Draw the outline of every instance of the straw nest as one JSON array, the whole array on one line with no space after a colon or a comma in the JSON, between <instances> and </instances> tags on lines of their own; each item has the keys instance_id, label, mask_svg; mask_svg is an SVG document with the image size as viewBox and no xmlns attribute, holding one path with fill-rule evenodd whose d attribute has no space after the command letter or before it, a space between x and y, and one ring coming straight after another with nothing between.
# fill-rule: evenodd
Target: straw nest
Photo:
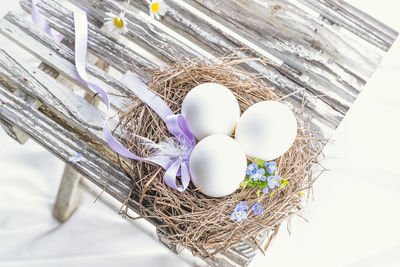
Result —
<instances>
[{"instance_id":1,"label":"straw nest","mask_svg":"<svg viewBox=\"0 0 400 267\"><path fill-rule=\"evenodd\" d=\"M159 230L169 243L181 245L190 249L192 253L207 257L226 250L244 239L251 240L260 250L265 251L271 240L267 240L262 247L261 241L263 236L274 237L281 223L300 211L302 207L303 193L309 190L313 182L311 175L311 166L316 162L324 140L318 137L315 132L311 132L308 121L304 119L302 109L298 107L295 112L299 127L296 139L289 151L276 160L280 175L290 182L283 190L276 190L273 196L261 194L258 198L255 187L238 188L233 194L222 198L210 198L198 191L191 182L186 191L181 193L166 186L163 181L164 171L161 167L143 162L133 161L123 168L135 178L133 192L139 192L131 196L139 205L141 215L157 222ZM196 85L207 82L214 82L225 85L233 92L239 103L242 112L255 103L266 100L280 101L284 96L277 94L263 82L261 78L233 66L243 63L243 60L232 58L222 58L217 63L202 59L193 60L162 69L152 69L153 80L149 87L160 95L176 114L180 113L181 103L188 92ZM171 136L162 120L147 106L139 101L136 97L132 97L132 104L129 110L120 114L120 125L126 146L134 152L144 157L148 154L135 134L159 142ZM264 207L264 212L259 216L250 213L248 218L240 223L231 220L230 215L238 202L244 200L250 206L258 202Z\"/></svg>"}]
</instances>

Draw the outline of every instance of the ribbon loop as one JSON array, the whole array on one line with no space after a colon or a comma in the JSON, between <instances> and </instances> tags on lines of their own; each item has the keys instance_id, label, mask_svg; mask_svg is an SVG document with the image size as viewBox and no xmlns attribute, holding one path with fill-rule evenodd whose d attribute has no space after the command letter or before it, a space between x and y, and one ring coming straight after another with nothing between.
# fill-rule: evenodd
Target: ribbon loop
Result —
<instances>
[{"instance_id":1,"label":"ribbon loop","mask_svg":"<svg viewBox=\"0 0 400 267\"><path fill-rule=\"evenodd\" d=\"M173 114L175 115L171 115L166 118L165 122L169 131L182 143L193 146L195 145L195 138L190 131L188 127L185 119L183 115L181 114Z\"/></svg>"},{"instance_id":2,"label":"ribbon loop","mask_svg":"<svg viewBox=\"0 0 400 267\"><path fill-rule=\"evenodd\" d=\"M48 22L45 19L39 12L37 5L42 1L40 0L32 0L31 15L33 21L41 30L45 32L51 36L58 42L60 42L64 37L62 34L56 33L54 31L50 26Z\"/></svg>"}]
</instances>

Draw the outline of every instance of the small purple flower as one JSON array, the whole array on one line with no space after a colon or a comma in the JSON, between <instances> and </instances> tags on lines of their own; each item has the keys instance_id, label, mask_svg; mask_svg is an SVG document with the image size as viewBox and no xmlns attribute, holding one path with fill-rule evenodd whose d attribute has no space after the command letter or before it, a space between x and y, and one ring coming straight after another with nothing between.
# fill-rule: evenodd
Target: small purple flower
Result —
<instances>
[{"instance_id":1,"label":"small purple flower","mask_svg":"<svg viewBox=\"0 0 400 267\"><path fill-rule=\"evenodd\" d=\"M68 161L74 164L75 164L79 162L84 160L85 159L81 153L76 153L76 154L70 157L69 157Z\"/></svg>"},{"instance_id":2,"label":"small purple flower","mask_svg":"<svg viewBox=\"0 0 400 267\"><path fill-rule=\"evenodd\" d=\"M247 205L244 201L240 201L236 206L235 208L235 212L242 211L246 211L248 210L248 206Z\"/></svg>"},{"instance_id":3,"label":"small purple flower","mask_svg":"<svg viewBox=\"0 0 400 267\"><path fill-rule=\"evenodd\" d=\"M262 205L261 205L258 203L257 203L253 205L251 209L254 213L254 214L259 215L261 215L262 211L263 213L263 209Z\"/></svg>"},{"instance_id":4,"label":"small purple flower","mask_svg":"<svg viewBox=\"0 0 400 267\"><path fill-rule=\"evenodd\" d=\"M243 220L247 218L247 213L244 211L234 211L231 215L231 217L230 218L235 221L239 223Z\"/></svg>"},{"instance_id":5,"label":"small purple flower","mask_svg":"<svg viewBox=\"0 0 400 267\"><path fill-rule=\"evenodd\" d=\"M266 180L265 171L262 167L261 169L259 169L252 175L249 177L252 179L255 181L261 180L259 181L264 181Z\"/></svg>"},{"instance_id":6,"label":"small purple flower","mask_svg":"<svg viewBox=\"0 0 400 267\"><path fill-rule=\"evenodd\" d=\"M275 176L269 176L268 179L268 186L272 189L276 187L279 187L281 183L280 184L281 177L277 175L273 175Z\"/></svg>"},{"instance_id":7,"label":"small purple flower","mask_svg":"<svg viewBox=\"0 0 400 267\"><path fill-rule=\"evenodd\" d=\"M255 174L258 169L258 167L256 163L251 163L253 164L248 165L246 170L246 174L248 175L252 175Z\"/></svg>"},{"instance_id":8,"label":"small purple flower","mask_svg":"<svg viewBox=\"0 0 400 267\"><path fill-rule=\"evenodd\" d=\"M268 194L269 192L268 187L266 187L262 189L263 194Z\"/></svg>"},{"instance_id":9,"label":"small purple flower","mask_svg":"<svg viewBox=\"0 0 400 267\"><path fill-rule=\"evenodd\" d=\"M269 161L271 162L267 162L264 164L268 173L271 174L272 174L277 171L277 166L275 162L273 161Z\"/></svg>"}]
</instances>

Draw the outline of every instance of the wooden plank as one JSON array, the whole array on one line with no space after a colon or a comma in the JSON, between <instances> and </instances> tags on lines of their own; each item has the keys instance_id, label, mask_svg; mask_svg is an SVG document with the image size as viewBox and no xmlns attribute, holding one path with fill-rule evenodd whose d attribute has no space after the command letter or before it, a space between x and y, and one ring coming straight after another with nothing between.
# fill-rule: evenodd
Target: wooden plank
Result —
<instances>
[{"instance_id":1,"label":"wooden plank","mask_svg":"<svg viewBox=\"0 0 400 267\"><path fill-rule=\"evenodd\" d=\"M216 57L220 56L222 54L230 53L231 51L217 45L214 45L214 42L209 43L204 41L199 42L195 35L186 34L181 31L176 31L178 27L170 27L170 25L165 23L165 20L174 17L174 21L181 21L184 23L190 20L198 20L198 18L192 15L187 16L189 13L184 9L177 6L178 12L170 8L167 16L163 17L162 24L167 26L175 32L175 31L192 43ZM108 12L119 13L125 6L116 4L115 1L103 1L100 3L95 0L85 0L81 1L77 0L68 0L87 12L89 21L101 28L103 24L105 13ZM157 31L159 26L153 24L154 21L147 21L144 16L138 16L138 8L146 14L148 14L148 7L146 1L132 1L128 14L134 14L141 23L147 24L152 31ZM179 54L174 54L174 51L170 50L168 46L166 46L166 51L162 51L162 53L167 53L163 56L169 58L169 63L176 62L176 58L174 56L179 57ZM159 50L159 47L155 47L156 44L151 43L151 39L146 41L153 51ZM204 56L197 53L195 55L189 51L184 51L190 58ZM135 24L129 28L132 32L136 32ZM168 2L168 6L175 5L174 2ZM145 35L141 37L147 39L149 38ZM209 48L211 44L212 49ZM198 30L203 30L199 28Z\"/></svg>"},{"instance_id":2,"label":"wooden plank","mask_svg":"<svg viewBox=\"0 0 400 267\"><path fill-rule=\"evenodd\" d=\"M237 250L231 249L233 250L228 250L227 252L223 253L227 258L227 260L225 261L221 260L221 261L223 264L224 265L229 263L233 261L238 264L243 265L247 264L247 260L251 258L247 257L245 257L240 253L244 250ZM251 249L251 247L248 247L248 249ZM243 249L243 248L244 247L240 248ZM221 259L224 257L220 256L222 257ZM209 261L212 262L214 261ZM69 38L71 38L70 36Z\"/></svg>"},{"instance_id":3,"label":"wooden plank","mask_svg":"<svg viewBox=\"0 0 400 267\"><path fill-rule=\"evenodd\" d=\"M303 100L303 95L305 100L304 104L306 112L317 125L329 136L331 132L330 128L334 129L342 119L343 115L335 110L315 96L310 95L306 90L302 91L303 88L295 83L288 79L282 79L283 76L271 69L263 75L277 82L277 93L289 94L295 92L299 92L291 96L290 102L295 105L300 105ZM21 28L22 34L32 35L33 39L44 40L44 45L30 51L43 60L51 61L52 66L57 67L62 66L63 71L70 71L75 68L69 64L65 65L65 61L60 63L58 59L53 57L47 57L48 53L53 53L47 47L55 46L54 54L59 54L69 61L73 61L73 57L69 49L59 44L54 44L53 40L44 34L36 31L33 29L26 30L24 24L17 19L11 19L13 28L17 24L17 28ZM88 71L99 78L105 80L105 82L112 81L114 86L110 89L119 89L119 85L118 82L109 78L105 79L108 75L96 70L90 72L91 65L87 64ZM22 43L27 37L13 33L8 35L10 38ZM73 72L67 74L67 77L74 79L76 74ZM265 71L265 66L263 66L261 70L257 70L260 72ZM42 35L41 38L36 38L37 33ZM126 93L120 92L121 95L127 95ZM260 64L254 68L258 68ZM118 105L123 105L123 102ZM27 49L31 49L29 46ZM116 100L122 100L117 98ZM271 83L266 84L271 85Z\"/></svg>"},{"instance_id":4,"label":"wooden plank","mask_svg":"<svg viewBox=\"0 0 400 267\"><path fill-rule=\"evenodd\" d=\"M49 110L53 111L51 118L61 125L66 129L78 137L83 139L85 142L89 142L92 147L94 143L102 143L97 139L102 139L102 134L98 126L88 125L85 121L86 114L99 114L99 111L87 103L82 98L73 95L71 91L36 68L29 66L21 66L6 53L0 50L0 63L1 77L7 77L7 82L4 84L10 87L22 88L26 91L42 100L43 104L46 108L41 110L47 115ZM49 74L53 77L58 76L59 72L52 72ZM96 121L99 125L102 121L102 118L97 118ZM106 147L102 149L103 153L108 149ZM70 123L75 121L73 128ZM75 109L79 111L77 117ZM65 108L64 103L70 108ZM81 106L86 107L82 110ZM75 115L70 116L75 113Z\"/></svg>"},{"instance_id":5,"label":"wooden plank","mask_svg":"<svg viewBox=\"0 0 400 267\"><path fill-rule=\"evenodd\" d=\"M5 19L10 22L3 27L3 31L12 39L24 46L27 40L31 40L29 47L26 48L60 71L66 76L79 84L79 82L75 81L76 74L74 71L74 66L69 62L73 61L73 55L71 51L61 44L57 44L53 40L43 33L39 32L25 21L10 13ZM336 127L341 118L341 117L331 111L329 107L324 108L324 105L320 105L321 101L317 98L307 97L306 107L308 106L310 110L314 110L321 113L313 116L318 119L329 120L332 128ZM96 76L104 82L102 84L110 83L115 86L107 86L113 93L114 88L119 89L116 94L128 95L130 94L123 91L123 86L100 70L88 64L88 72ZM286 88L291 86L284 80L280 80L281 86L278 88ZM120 102L115 106L119 107L123 105L120 98L113 97L112 101L115 105L115 100ZM298 103L301 102L301 93L297 97ZM64 58L57 58L58 55L62 56ZM54 49L50 49L47 47L54 47ZM53 56L48 57L49 53ZM36 43L35 40L41 41ZM270 72L267 76L271 76Z\"/></svg>"},{"instance_id":6,"label":"wooden plank","mask_svg":"<svg viewBox=\"0 0 400 267\"><path fill-rule=\"evenodd\" d=\"M22 47L56 70L61 74L79 86L82 86L77 77L76 69L74 65L74 53L69 48L62 44L56 42L50 37L36 28L36 27L14 13L10 12L0 22L0 32L8 38ZM109 95L111 103L116 109L126 106L126 98L121 96L131 96L133 95L127 87L117 80L96 66L90 64L86 64L86 69L90 80L104 89ZM93 95L96 93L89 88L82 87Z\"/></svg>"},{"instance_id":7,"label":"wooden plank","mask_svg":"<svg viewBox=\"0 0 400 267\"><path fill-rule=\"evenodd\" d=\"M336 24L341 26L353 33L383 50L387 52L398 35L396 31L367 14L342 0L298 0L321 14L322 16Z\"/></svg>"},{"instance_id":8,"label":"wooden plank","mask_svg":"<svg viewBox=\"0 0 400 267\"><path fill-rule=\"evenodd\" d=\"M303 95L307 99L305 103L305 108L311 115L311 117L320 121L324 124L330 127L335 128L341 120L342 114L338 111L337 111L317 97L314 96L306 90L305 91L291 97L295 100L291 103L301 103L303 99ZM308 84L303 84L299 85L280 73L288 70L281 69L277 70L274 66L269 66L267 70L263 65L256 62L247 62L248 69L250 68L252 72L256 72L263 76L267 82L268 85L276 87L277 92L285 94L302 91L303 87L307 88ZM225 51L236 51L241 48L240 44L233 45L229 44L230 40L225 37L222 33L218 33L215 37L216 30L209 26L210 30L204 30L196 25L192 28L200 30L193 35L201 36L198 38L207 40L211 38L214 47L222 47L223 49L218 52L217 56L222 56ZM85 10L89 15L89 19L92 23L97 24L102 23L99 21L96 22L99 9L94 9L88 8L89 4L93 4L92 2L80 1L81 5L87 6ZM45 10L43 12L48 15L50 22L55 21L54 25L58 25L56 14L52 12L52 6L56 4L46 5L42 4L41 8ZM202 25L208 25L205 21ZM334 108L336 108L336 104L333 104ZM117 9L112 11L117 12ZM193 17L194 20L197 17Z\"/></svg>"},{"instance_id":9,"label":"wooden plank","mask_svg":"<svg viewBox=\"0 0 400 267\"><path fill-rule=\"evenodd\" d=\"M8 77L4 85L15 88L21 88L30 94L34 95L43 101L41 112L48 116L52 110L51 117L52 124L56 121L62 128L103 153L107 154L107 158L110 159L107 145L101 143L102 135L101 129L99 125L94 126L87 123L84 118L90 118L91 114L101 114L95 108L78 96L75 96L70 90L51 78L51 77L34 67L27 65L23 67L16 61L11 58L8 54L0 49L0 77ZM102 119L100 116L94 119L96 123L101 125ZM56 77L59 72L51 72L52 76ZM73 128L70 124L75 121ZM208 259L211 263L215 260ZM220 258L219 261L224 262ZM25 95L24 99L28 98ZM215 257L222 257L221 255Z\"/></svg>"},{"instance_id":10,"label":"wooden plank","mask_svg":"<svg viewBox=\"0 0 400 267\"><path fill-rule=\"evenodd\" d=\"M229 255L229 259L232 260L232 254L234 254L230 251L228 251L228 252L224 254ZM242 258L242 261L238 260L236 260L236 262L243 263L244 265L245 262Z\"/></svg>"},{"instance_id":11,"label":"wooden plank","mask_svg":"<svg viewBox=\"0 0 400 267\"><path fill-rule=\"evenodd\" d=\"M157 66L155 63L145 58L141 55L130 49L124 44L114 38L108 36L101 31L96 27L90 24L89 23L88 28L89 39L88 37L88 51L101 58L106 62L114 67L121 72L125 72L128 68L138 74L144 79L148 79L149 77L147 72L143 70L144 68ZM73 16L72 12L68 10L58 3L54 1L42 1L39 5L48 7L52 11L52 15L46 12L42 15L51 19L53 28L65 35L66 39L73 43L75 34L74 29L71 25L74 25ZM22 7L30 12L31 4L31 0L22 0L20 2Z\"/></svg>"},{"instance_id":12,"label":"wooden plank","mask_svg":"<svg viewBox=\"0 0 400 267\"><path fill-rule=\"evenodd\" d=\"M145 20L140 14L135 14L134 12L128 11L125 17L126 17L129 22L127 25L129 30L127 34L123 36L139 45L144 49L149 51L166 62L175 62L176 58L184 59L190 57L201 57L203 55L191 47L186 45L157 26L153 26L150 22ZM123 5L115 1L104 2L94 1L90 3L90 5L92 12L87 14L89 20L94 21L98 25L104 21L106 11L118 14L124 9ZM43 0L38 6L40 7L49 6L45 9L51 10L51 12L58 12L61 6L55 0ZM78 1L70 1L87 12L87 9L89 7ZM30 0L22 0L21 3L22 7L26 9L30 9ZM53 25L54 28L63 32L66 28L60 25ZM51 22L57 17L52 14L49 18Z\"/></svg>"},{"instance_id":13,"label":"wooden plank","mask_svg":"<svg viewBox=\"0 0 400 267\"><path fill-rule=\"evenodd\" d=\"M181 34L187 34L184 36L192 36L197 43L202 43L204 47L209 44L211 49L219 48L216 55L220 56L228 51L236 51L244 46L242 43L236 40L210 23L206 20L202 19L182 8L174 2L169 3L170 10L168 15L163 18L162 22ZM293 84L294 82L319 96L323 95L323 93L317 91L309 85L309 82L302 80L301 75L296 75L291 69L281 68L275 69L274 66L270 66L268 72L272 72L271 78L267 75L267 79L272 80L274 86L278 85L280 80L286 81L290 80L289 84ZM342 105L343 100L337 101L325 95L320 98L326 100L333 108L343 113L348 109ZM147 8L141 1L132 3L137 7L143 10ZM261 68L256 64L252 64L254 73L254 66L256 66L258 73ZM363 84L363 80L357 81ZM83 0L87 2L92 0ZM293 92L294 90L288 90Z\"/></svg>"},{"instance_id":14,"label":"wooden plank","mask_svg":"<svg viewBox=\"0 0 400 267\"><path fill-rule=\"evenodd\" d=\"M123 202L129 194L132 184L131 178L127 175L123 169L116 166L110 160L103 156L101 151L95 150L86 143L78 138L71 132L59 125L42 113L33 109L24 103L22 98L16 97L0 84L0 117L4 120L14 122L16 126L22 129L35 140L44 147L67 163L69 158L79 152L81 153L86 160L80 162L74 166L81 174L89 179L98 186L106 189L106 191L121 202ZM134 201L131 202L132 206L138 208Z\"/></svg>"},{"instance_id":15,"label":"wooden plank","mask_svg":"<svg viewBox=\"0 0 400 267\"><path fill-rule=\"evenodd\" d=\"M320 125L327 125L330 127L335 128L341 120L342 114L334 110L317 97L311 95L306 91L302 92L302 86L295 83L289 79L282 75L278 71L271 67L266 70L264 65L253 62L248 64L257 72L262 73L271 81L266 82L268 85L276 87L278 93L289 94L295 92L301 92L292 96L292 103L297 105L303 101L303 94L306 99L305 106L306 111L310 114L312 119L321 121ZM48 15L50 22L56 17L52 12L52 5L41 5L41 8L45 9L44 13ZM68 15L70 11L63 10L59 7L57 7L58 12L62 12L68 20ZM55 25L60 23L55 20ZM50 3L49 1L44 3ZM230 50L230 47L226 48Z\"/></svg>"},{"instance_id":16,"label":"wooden plank","mask_svg":"<svg viewBox=\"0 0 400 267\"><path fill-rule=\"evenodd\" d=\"M8 88L13 87L24 91L33 98L37 99L48 108L51 113L57 118L68 122L69 127L80 130L81 134L87 136L94 141L97 139L103 139L102 126L105 118L104 113L64 86L38 69L27 64L23 67L14 59L10 56L2 49L0 49L0 79L3 79L2 84ZM13 57L19 59L15 53Z\"/></svg>"},{"instance_id":17,"label":"wooden plank","mask_svg":"<svg viewBox=\"0 0 400 267\"><path fill-rule=\"evenodd\" d=\"M326 24L321 25L321 21L289 2L285 0L257 0L249 1L237 0L243 9L247 9L261 17L263 17L276 27L287 34L297 39L301 39L307 42L318 50L326 52L335 62L353 71L359 69L361 70L355 74L362 74L369 77L381 59L381 55L378 54L359 42L343 38L334 27L330 27ZM234 46L238 43L235 39L227 37L198 16L191 15L191 12L184 8L178 3L174 1L169 1L169 14L162 18L162 23L173 29L193 42L202 45L202 47L210 47L212 51L216 51L224 53L228 53L233 51L225 48L224 43L230 44ZM136 1L132 4L143 12L148 12L148 6L142 1Z\"/></svg>"},{"instance_id":18,"label":"wooden plank","mask_svg":"<svg viewBox=\"0 0 400 267\"><path fill-rule=\"evenodd\" d=\"M53 119L48 117L46 113L42 109L43 105L40 110L33 109L25 100L30 95L26 93L18 96L13 95L10 89L0 84L0 119L9 123L13 122L29 136L62 160L66 163L70 164L69 159L78 152L82 154L84 160L80 161L73 165L74 169L122 203L131 195L132 179L137 179L137 177L131 177L117 164L118 160L115 154L110 158L104 146L93 148L89 141L80 139L74 130L67 127L61 123L55 123ZM133 194L129 203L131 209L139 211L138 194ZM146 219L154 224L158 224L156 220L152 218Z\"/></svg>"},{"instance_id":19,"label":"wooden plank","mask_svg":"<svg viewBox=\"0 0 400 267\"><path fill-rule=\"evenodd\" d=\"M19 143L21 144L25 144L29 139L29 137L24 131L17 127L14 123L10 123L4 120L0 120L0 124L3 129L8 135ZM23 95L24 97L25 102L30 105L30 107L36 109L41 106L41 102L35 98L25 94L20 89L15 86L11 86L11 91L16 97ZM1 69L0 71L0 84L6 84L9 77L1 75Z\"/></svg>"},{"instance_id":20,"label":"wooden plank","mask_svg":"<svg viewBox=\"0 0 400 267\"><path fill-rule=\"evenodd\" d=\"M309 46L313 47L317 50L326 53L330 59L356 74L364 78L370 77L382 59L382 52L377 49L372 49L371 45L356 36L356 38L349 38L342 32L340 27L335 27L328 23L326 23L318 17L303 10L304 5L297 6L287 0L254 0L250 1L236 1L244 7L269 21L272 25L294 38L300 40L307 42Z\"/></svg>"},{"instance_id":21,"label":"wooden plank","mask_svg":"<svg viewBox=\"0 0 400 267\"><path fill-rule=\"evenodd\" d=\"M138 179L138 177L129 177L125 171L103 155L104 151L98 149L94 149L84 141L75 136L74 133L66 129L49 118L44 114L33 109L24 102L23 98L16 97L12 94L4 87L0 84L0 119L9 122L14 121L16 126L24 130L29 136L58 157L65 162L69 164L69 158L78 152L82 154L85 160L73 165L74 169L123 204L129 195L131 200L126 204L132 209L137 212L139 211L138 196L137 192L130 192L133 185L132 179ZM222 256L208 258L203 260L215 266L233 266L227 259ZM154 225L160 224L158 221L152 218L145 218Z\"/></svg>"},{"instance_id":22,"label":"wooden plank","mask_svg":"<svg viewBox=\"0 0 400 267\"><path fill-rule=\"evenodd\" d=\"M354 101L355 97L365 83L363 79L354 75L351 71L336 63L327 54L312 47L304 41L293 38L272 25L269 21L246 9L235 1L229 1L229 9L222 1L208 0L187 0L182 2L188 2L203 13L210 17L215 21L227 27L245 38L264 50L267 51L280 59L284 62L284 66L290 69L293 76L296 74L298 81L301 84L310 84L316 95L320 95L323 100L331 103L334 108L344 113L348 110L348 105Z\"/></svg>"},{"instance_id":23,"label":"wooden plank","mask_svg":"<svg viewBox=\"0 0 400 267\"><path fill-rule=\"evenodd\" d=\"M247 263L247 259L241 257L243 256L240 251L233 250L229 250L225 253L224 253L227 258L226 260L221 260L220 263L221 261L221 266L227 266L224 264L229 264L231 265L232 260L240 265L244 265ZM209 260L209 262L214 263L216 263L212 260ZM235 260L234 261L235 257L239 257ZM70 38L72 38L72 36L67 37ZM116 51L113 51L113 53L116 53ZM115 62L112 64L116 64ZM98 55L100 55L99 53Z\"/></svg>"}]
</instances>

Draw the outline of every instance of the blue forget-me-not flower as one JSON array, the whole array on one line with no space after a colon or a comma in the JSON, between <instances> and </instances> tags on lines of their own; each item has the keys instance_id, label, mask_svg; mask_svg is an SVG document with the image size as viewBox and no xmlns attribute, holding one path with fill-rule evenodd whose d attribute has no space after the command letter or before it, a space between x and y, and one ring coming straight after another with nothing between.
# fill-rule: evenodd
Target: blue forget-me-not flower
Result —
<instances>
[{"instance_id":1,"label":"blue forget-me-not flower","mask_svg":"<svg viewBox=\"0 0 400 267\"><path fill-rule=\"evenodd\" d=\"M235 211L232 213L230 218L233 220L234 220L239 223L240 222L245 219L247 218L247 214L245 210L244 212L243 210L241 211Z\"/></svg>"},{"instance_id":2,"label":"blue forget-me-not flower","mask_svg":"<svg viewBox=\"0 0 400 267\"><path fill-rule=\"evenodd\" d=\"M262 188L263 195L264 194L268 194L269 192L268 187L264 187L266 188Z\"/></svg>"},{"instance_id":3,"label":"blue forget-me-not flower","mask_svg":"<svg viewBox=\"0 0 400 267\"><path fill-rule=\"evenodd\" d=\"M258 169L258 167L256 163L251 163L253 164L248 165L246 170L246 174L248 175L252 175L255 174Z\"/></svg>"},{"instance_id":4,"label":"blue forget-me-not flower","mask_svg":"<svg viewBox=\"0 0 400 267\"><path fill-rule=\"evenodd\" d=\"M241 201L236 205L235 210L236 211L247 211L248 209L248 207L246 203L244 202L246 201Z\"/></svg>"},{"instance_id":5,"label":"blue forget-me-not flower","mask_svg":"<svg viewBox=\"0 0 400 267\"><path fill-rule=\"evenodd\" d=\"M277 175L273 175L275 176L269 176L268 179L268 186L272 189L276 187L279 187L281 183L280 184L281 177Z\"/></svg>"},{"instance_id":6,"label":"blue forget-me-not flower","mask_svg":"<svg viewBox=\"0 0 400 267\"><path fill-rule=\"evenodd\" d=\"M247 218L247 212L248 208L247 204L243 201L240 201L236 206L234 211L231 215L231 219L237 221L235 222L240 222L245 219Z\"/></svg>"},{"instance_id":7,"label":"blue forget-me-not flower","mask_svg":"<svg viewBox=\"0 0 400 267\"><path fill-rule=\"evenodd\" d=\"M252 179L255 181L261 180L259 181L264 181L266 180L265 171L262 167L261 169L259 169L252 175L249 177Z\"/></svg>"},{"instance_id":8,"label":"blue forget-me-not flower","mask_svg":"<svg viewBox=\"0 0 400 267\"><path fill-rule=\"evenodd\" d=\"M277 171L277 166L275 162L273 161L269 161L271 162L267 162L263 165L265 166L268 173L268 174L272 174Z\"/></svg>"},{"instance_id":9,"label":"blue forget-me-not flower","mask_svg":"<svg viewBox=\"0 0 400 267\"><path fill-rule=\"evenodd\" d=\"M259 215L261 215L262 211L263 213L263 209L262 205L261 205L258 203L257 203L253 205L251 209L254 213L254 214Z\"/></svg>"}]
</instances>

